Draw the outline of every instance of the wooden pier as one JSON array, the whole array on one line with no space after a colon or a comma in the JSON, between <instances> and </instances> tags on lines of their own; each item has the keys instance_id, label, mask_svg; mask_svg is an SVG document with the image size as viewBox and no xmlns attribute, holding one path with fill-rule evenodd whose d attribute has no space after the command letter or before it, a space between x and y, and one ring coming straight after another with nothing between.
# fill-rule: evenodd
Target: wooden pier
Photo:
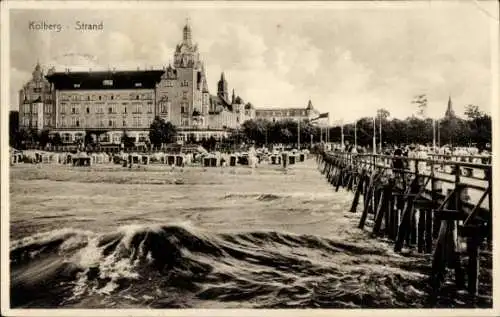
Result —
<instances>
[{"instance_id":1,"label":"wooden pier","mask_svg":"<svg viewBox=\"0 0 500 317\"><path fill-rule=\"evenodd\" d=\"M337 192L341 186L354 194L350 212L355 213L362 209L358 227L364 229L368 218L374 219L372 229L374 237L384 237L394 242L394 252L401 252L407 248L432 255L432 271L429 281L434 294L438 293L449 269L453 269L456 289L467 289L470 298L473 302L478 294L479 268L479 251L491 251L492 241L492 175L491 158L469 156L465 157L433 155L428 159L370 154L357 154L338 152L323 152L316 157L319 168ZM460 259L465 256L466 263L464 268ZM360 197L364 200L360 206ZM462 252L462 245L467 245Z\"/></svg>"}]
</instances>

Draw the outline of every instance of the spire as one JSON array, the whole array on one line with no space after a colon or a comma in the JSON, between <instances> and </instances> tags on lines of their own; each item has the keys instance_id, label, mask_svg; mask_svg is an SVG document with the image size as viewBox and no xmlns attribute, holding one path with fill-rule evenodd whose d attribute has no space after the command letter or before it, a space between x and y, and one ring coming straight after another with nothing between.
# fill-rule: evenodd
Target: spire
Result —
<instances>
[{"instance_id":1,"label":"spire","mask_svg":"<svg viewBox=\"0 0 500 317\"><path fill-rule=\"evenodd\" d=\"M231 103L234 104L235 102L235 91L236 90L232 89L232 98Z\"/></svg>"},{"instance_id":2,"label":"spire","mask_svg":"<svg viewBox=\"0 0 500 317\"><path fill-rule=\"evenodd\" d=\"M191 43L191 30L190 21L188 17L186 20L186 23L183 29L183 41Z\"/></svg>"},{"instance_id":3,"label":"spire","mask_svg":"<svg viewBox=\"0 0 500 317\"><path fill-rule=\"evenodd\" d=\"M446 113L445 111L445 118L451 118L455 117L455 114L453 108L451 97L451 94L449 97Z\"/></svg>"},{"instance_id":4,"label":"spire","mask_svg":"<svg viewBox=\"0 0 500 317\"><path fill-rule=\"evenodd\" d=\"M309 100L308 103L306 110L312 110L313 108L313 106L311 100Z\"/></svg>"},{"instance_id":5,"label":"spire","mask_svg":"<svg viewBox=\"0 0 500 317\"><path fill-rule=\"evenodd\" d=\"M228 90L227 83L225 79L224 72L222 72L221 75L221 77L218 83L218 96L222 97L227 103L229 100Z\"/></svg>"},{"instance_id":6,"label":"spire","mask_svg":"<svg viewBox=\"0 0 500 317\"><path fill-rule=\"evenodd\" d=\"M37 58L37 63L34 70L32 74L34 79L40 79L42 77L42 73L41 66L38 59Z\"/></svg>"}]
</instances>

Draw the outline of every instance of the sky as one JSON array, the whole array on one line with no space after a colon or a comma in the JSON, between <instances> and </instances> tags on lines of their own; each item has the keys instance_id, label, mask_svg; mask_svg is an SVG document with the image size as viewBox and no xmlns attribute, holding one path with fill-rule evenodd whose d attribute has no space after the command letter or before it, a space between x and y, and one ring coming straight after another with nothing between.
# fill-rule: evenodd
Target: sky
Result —
<instances>
[{"instance_id":1,"label":"sky","mask_svg":"<svg viewBox=\"0 0 500 317\"><path fill-rule=\"evenodd\" d=\"M417 94L426 94L429 101L427 116L437 118L444 114L449 96L458 115L462 115L467 104L477 105L483 111L490 113L493 106L492 93L492 45L491 24L498 16L495 2L462 1L448 5L426 2L414 5L403 2L392 4L350 7L343 5L310 3L280 7L261 4L242 6L212 6L192 4L188 7L164 5L160 8L97 10L12 10L10 16L10 95L11 109L18 109L18 91L31 77L31 73L38 59L45 69L53 65L59 70L97 69L102 68L130 69L160 67L172 62L175 46L182 40L182 28L189 17L193 36L205 64L210 92L215 95L220 74L223 70L230 89L259 108L305 107L309 99L320 112L329 112L331 121L343 120L348 122L361 117L374 115L379 108L386 108L392 117L403 118L416 113L416 107L411 102ZM29 21L44 21L48 23L61 23L65 28L60 32L28 30ZM77 20L89 23L103 22L104 30L83 32L72 29Z\"/></svg>"}]
</instances>

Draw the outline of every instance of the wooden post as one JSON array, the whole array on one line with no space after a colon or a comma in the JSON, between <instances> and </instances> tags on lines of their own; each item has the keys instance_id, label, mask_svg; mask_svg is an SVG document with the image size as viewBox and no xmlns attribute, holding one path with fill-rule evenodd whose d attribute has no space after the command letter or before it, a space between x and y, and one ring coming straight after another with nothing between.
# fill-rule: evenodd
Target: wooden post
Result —
<instances>
[{"instance_id":1,"label":"wooden post","mask_svg":"<svg viewBox=\"0 0 500 317\"><path fill-rule=\"evenodd\" d=\"M350 191L352 191L354 181L356 174L354 168L351 166L349 170L349 178L347 186L347 190Z\"/></svg>"},{"instance_id":2,"label":"wooden post","mask_svg":"<svg viewBox=\"0 0 500 317\"><path fill-rule=\"evenodd\" d=\"M358 228L363 229L366 219L368 215L370 206L372 201L373 189L373 183L375 178L374 171L372 171L372 175L369 182L370 182L369 188L367 189L366 194L363 198L364 200L364 209L359 222Z\"/></svg>"},{"instance_id":3,"label":"wooden post","mask_svg":"<svg viewBox=\"0 0 500 317\"><path fill-rule=\"evenodd\" d=\"M390 179L388 183L384 187L382 191L379 192L381 196L377 212L373 229L373 233L378 235L380 232L382 221L385 214L386 224L386 233L387 231L387 225L389 218L389 212L388 208L392 205L390 202L392 195L393 179Z\"/></svg>"},{"instance_id":4,"label":"wooden post","mask_svg":"<svg viewBox=\"0 0 500 317\"><path fill-rule=\"evenodd\" d=\"M337 178L335 186L336 188L335 190L337 193L342 182L343 174L344 176L344 171L343 167L340 167L338 172L337 174Z\"/></svg>"},{"instance_id":5,"label":"wooden post","mask_svg":"<svg viewBox=\"0 0 500 317\"><path fill-rule=\"evenodd\" d=\"M353 201L351 207L350 212L354 213L356 212L359 201L359 197L363 188L363 185L365 177L365 170L362 170L361 175L360 173L359 179L355 193Z\"/></svg>"},{"instance_id":6,"label":"wooden post","mask_svg":"<svg viewBox=\"0 0 500 317\"><path fill-rule=\"evenodd\" d=\"M416 194L419 190L418 176L412 182L410 185L410 188L407 195L405 195L405 206L402 213L397 235L396 242L394 248L394 252L401 252L403 245L405 239L409 233L411 222L411 217L413 213L413 202L415 198L414 194Z\"/></svg>"},{"instance_id":7,"label":"wooden post","mask_svg":"<svg viewBox=\"0 0 500 317\"><path fill-rule=\"evenodd\" d=\"M433 209L437 208L438 206L438 193L442 195L442 182L438 181L433 178L432 181L433 182L432 187L432 191L431 193L433 201ZM440 221L433 221L432 238L437 239L440 228ZM432 214L432 218L435 218L433 212Z\"/></svg>"},{"instance_id":8,"label":"wooden post","mask_svg":"<svg viewBox=\"0 0 500 317\"><path fill-rule=\"evenodd\" d=\"M470 296L474 301L477 294L479 281L478 279L479 273L479 255L478 257L479 249L479 241L477 236L467 237L467 252L468 258L467 279L468 283L467 284L467 288ZM473 233L477 235L479 233Z\"/></svg>"},{"instance_id":9,"label":"wooden post","mask_svg":"<svg viewBox=\"0 0 500 317\"><path fill-rule=\"evenodd\" d=\"M424 236L426 221L426 213L423 209L419 209L418 212L419 216L418 221L418 237L417 245L418 251L419 253L423 253L424 249L424 245L425 239L424 241Z\"/></svg>"},{"instance_id":10,"label":"wooden post","mask_svg":"<svg viewBox=\"0 0 500 317\"><path fill-rule=\"evenodd\" d=\"M424 210L420 210L425 213L425 253L430 253L432 252L433 234L433 216L432 209L428 209Z\"/></svg>"}]
</instances>

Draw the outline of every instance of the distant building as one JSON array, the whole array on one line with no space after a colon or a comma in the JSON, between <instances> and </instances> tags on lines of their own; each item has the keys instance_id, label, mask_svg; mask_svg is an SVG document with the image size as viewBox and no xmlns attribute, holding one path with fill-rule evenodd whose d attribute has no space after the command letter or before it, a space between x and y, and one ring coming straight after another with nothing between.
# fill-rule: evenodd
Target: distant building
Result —
<instances>
[{"instance_id":1,"label":"distant building","mask_svg":"<svg viewBox=\"0 0 500 317\"><path fill-rule=\"evenodd\" d=\"M255 110L249 102L245 104L242 98L233 94L229 100L227 80L222 72L217 88L217 95L213 95L209 92L204 65L200 58L197 45L193 43L190 24L184 25L182 41L176 46L173 66L169 65L161 70L103 71L73 72L69 69L57 72L53 68L44 76L41 66L37 63L32 78L20 92L20 123L22 127L42 129L47 128L52 134L59 133L64 143L71 143L84 138L86 133L90 133L94 139L98 137L101 143L119 144L124 131L137 142L143 142L148 139L149 127L156 116L171 122L177 127L179 140L190 138L197 140L212 137L219 138L228 136L230 129L237 128L245 121L255 117Z\"/></svg>"},{"instance_id":2,"label":"distant building","mask_svg":"<svg viewBox=\"0 0 500 317\"><path fill-rule=\"evenodd\" d=\"M284 120L309 120L318 117L320 113L313 107L311 100L309 100L307 107L303 108L296 107L292 108L278 108L256 109L256 118L266 119L273 122Z\"/></svg>"}]
</instances>

